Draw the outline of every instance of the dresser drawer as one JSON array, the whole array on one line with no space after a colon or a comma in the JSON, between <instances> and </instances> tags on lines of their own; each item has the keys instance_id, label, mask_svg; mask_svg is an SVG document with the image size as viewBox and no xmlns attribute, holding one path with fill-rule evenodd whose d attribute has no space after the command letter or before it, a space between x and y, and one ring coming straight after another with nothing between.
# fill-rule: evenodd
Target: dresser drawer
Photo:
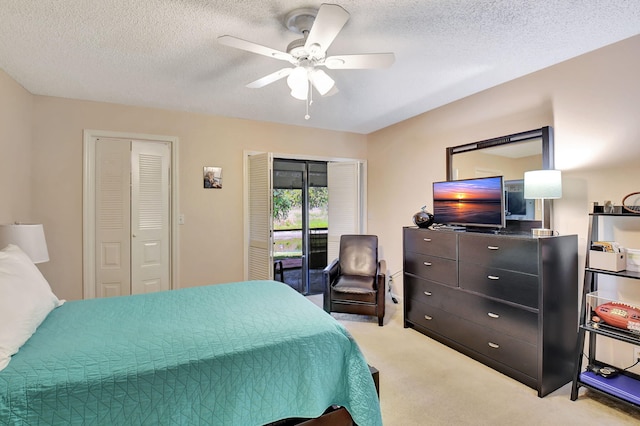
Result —
<instances>
[{"instance_id":1,"label":"dresser drawer","mask_svg":"<svg viewBox=\"0 0 640 426\"><path fill-rule=\"evenodd\" d=\"M455 303L457 291L450 287L415 277L411 275L404 275L405 299L412 299L419 302L445 310L449 310L451 305Z\"/></svg>"},{"instance_id":2,"label":"dresser drawer","mask_svg":"<svg viewBox=\"0 0 640 426\"><path fill-rule=\"evenodd\" d=\"M457 291L455 299L457 306L454 310L445 304L445 308L451 312L455 312L462 316L466 319L478 325L502 333L536 346L538 342L538 313L516 307L480 296L461 291Z\"/></svg>"},{"instance_id":3,"label":"dresser drawer","mask_svg":"<svg viewBox=\"0 0 640 426\"><path fill-rule=\"evenodd\" d=\"M452 314L434 307L418 302L412 299L407 299L407 317L410 322L462 344L472 350L521 372L537 380L537 347L507 335L471 322Z\"/></svg>"},{"instance_id":4,"label":"dresser drawer","mask_svg":"<svg viewBox=\"0 0 640 426\"><path fill-rule=\"evenodd\" d=\"M457 262L453 260L411 252L405 253L405 263L404 268L405 272L413 274L426 279L454 287L457 286Z\"/></svg>"},{"instance_id":5,"label":"dresser drawer","mask_svg":"<svg viewBox=\"0 0 640 426\"><path fill-rule=\"evenodd\" d=\"M407 299L407 316L408 320L415 324L442 335L453 340L464 341L463 335L466 335L467 330L464 326L464 320L452 314L438 308L418 302L413 299Z\"/></svg>"},{"instance_id":6,"label":"dresser drawer","mask_svg":"<svg viewBox=\"0 0 640 426\"><path fill-rule=\"evenodd\" d=\"M538 248L537 240L529 238L506 237L498 237L487 235L474 235L470 233L464 233L459 235L459 260L462 262L468 262L485 265L489 267L512 270L532 274L538 274Z\"/></svg>"},{"instance_id":7,"label":"dresser drawer","mask_svg":"<svg viewBox=\"0 0 640 426\"><path fill-rule=\"evenodd\" d=\"M468 326L471 333L467 333L472 337L464 342L469 348L486 356L523 373L535 379L538 379L537 366L537 347L502 333L488 329L483 328L475 324L471 324Z\"/></svg>"},{"instance_id":8,"label":"dresser drawer","mask_svg":"<svg viewBox=\"0 0 640 426\"><path fill-rule=\"evenodd\" d=\"M441 232L422 229L408 228L404 228L404 247L405 251L413 252L451 259L456 259L457 255L456 234L452 232Z\"/></svg>"},{"instance_id":9,"label":"dresser drawer","mask_svg":"<svg viewBox=\"0 0 640 426\"><path fill-rule=\"evenodd\" d=\"M465 289L500 299L537 309L539 297L539 283L537 275L533 275L501 269L493 268L466 262L459 262L459 286Z\"/></svg>"}]
</instances>

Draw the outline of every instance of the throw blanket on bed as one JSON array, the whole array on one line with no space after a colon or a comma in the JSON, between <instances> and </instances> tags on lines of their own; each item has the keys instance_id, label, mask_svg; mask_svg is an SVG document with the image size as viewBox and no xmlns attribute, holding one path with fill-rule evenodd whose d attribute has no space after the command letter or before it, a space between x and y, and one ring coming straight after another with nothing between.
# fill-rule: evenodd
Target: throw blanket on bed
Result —
<instances>
[{"instance_id":1,"label":"throw blanket on bed","mask_svg":"<svg viewBox=\"0 0 640 426\"><path fill-rule=\"evenodd\" d=\"M290 417L318 417L330 405L344 406L360 426L381 425L380 409L373 381L366 363L358 347L344 327L311 302L284 284L271 281L252 281L199 287L141 295L68 302L51 313L0 374L0 424L172 424L259 425Z\"/></svg>"}]
</instances>

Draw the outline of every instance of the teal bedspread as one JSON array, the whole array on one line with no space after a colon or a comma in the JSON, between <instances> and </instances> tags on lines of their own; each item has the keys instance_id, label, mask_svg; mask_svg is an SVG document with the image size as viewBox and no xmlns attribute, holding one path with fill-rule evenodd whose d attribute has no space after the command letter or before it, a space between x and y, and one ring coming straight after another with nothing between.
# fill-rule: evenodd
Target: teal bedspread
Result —
<instances>
[{"instance_id":1,"label":"teal bedspread","mask_svg":"<svg viewBox=\"0 0 640 426\"><path fill-rule=\"evenodd\" d=\"M290 417L318 417L330 405L344 406L360 426L381 425L380 409L374 385L366 363L358 347L344 327L311 302L284 284L273 281L250 281L192 288L141 295L67 302L53 311L0 374L0 424L137 424L167 424L260 425Z\"/></svg>"}]
</instances>

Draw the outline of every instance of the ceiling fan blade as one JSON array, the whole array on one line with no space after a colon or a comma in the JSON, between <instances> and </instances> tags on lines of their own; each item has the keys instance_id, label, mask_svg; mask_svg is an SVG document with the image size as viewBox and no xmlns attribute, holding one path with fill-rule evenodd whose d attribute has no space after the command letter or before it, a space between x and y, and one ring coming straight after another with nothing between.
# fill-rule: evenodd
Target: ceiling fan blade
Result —
<instances>
[{"instance_id":1,"label":"ceiling fan blade","mask_svg":"<svg viewBox=\"0 0 640 426\"><path fill-rule=\"evenodd\" d=\"M379 53L375 54L365 54L343 55L338 55L325 58L323 65L330 69L361 69L384 68L390 67L395 62L395 55L392 53Z\"/></svg>"},{"instance_id":2,"label":"ceiling fan blade","mask_svg":"<svg viewBox=\"0 0 640 426\"><path fill-rule=\"evenodd\" d=\"M289 75L294 68L284 68L261 78L250 83L245 86L248 88L260 88L272 83Z\"/></svg>"},{"instance_id":3,"label":"ceiling fan blade","mask_svg":"<svg viewBox=\"0 0 640 426\"><path fill-rule=\"evenodd\" d=\"M290 54L264 46L232 36L224 35L217 38L219 43L225 45L243 50L273 58L288 61L295 64L295 59Z\"/></svg>"},{"instance_id":4,"label":"ceiling fan blade","mask_svg":"<svg viewBox=\"0 0 640 426\"><path fill-rule=\"evenodd\" d=\"M319 9L305 43L305 50L313 54L317 52L321 52L325 53L336 37L348 20L350 16L348 12L339 5L327 4L322 4ZM314 55L318 57L323 55Z\"/></svg>"}]
</instances>

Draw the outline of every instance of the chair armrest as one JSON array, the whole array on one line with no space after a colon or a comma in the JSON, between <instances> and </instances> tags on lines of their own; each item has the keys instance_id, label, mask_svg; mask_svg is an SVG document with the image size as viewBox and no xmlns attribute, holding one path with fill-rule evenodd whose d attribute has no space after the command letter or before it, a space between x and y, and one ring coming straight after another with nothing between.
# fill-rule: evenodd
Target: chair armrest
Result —
<instances>
[{"instance_id":1,"label":"chair armrest","mask_svg":"<svg viewBox=\"0 0 640 426\"><path fill-rule=\"evenodd\" d=\"M323 306L324 310L329 313L331 310L331 286L333 282L335 282L339 274L339 259L334 259L331 263L324 268L322 274L322 280L324 289Z\"/></svg>"},{"instance_id":2,"label":"chair armrest","mask_svg":"<svg viewBox=\"0 0 640 426\"><path fill-rule=\"evenodd\" d=\"M323 281L325 282L325 286L334 283L337 278L339 274L339 259L336 258L328 265L324 268L323 273ZM328 287L325 288L328 289Z\"/></svg>"},{"instance_id":3,"label":"chair armrest","mask_svg":"<svg viewBox=\"0 0 640 426\"><path fill-rule=\"evenodd\" d=\"M378 288L382 288L384 292L385 287L386 275L386 273L387 268L386 267L386 261L382 259L378 261L378 267L376 277L376 281Z\"/></svg>"}]
</instances>

